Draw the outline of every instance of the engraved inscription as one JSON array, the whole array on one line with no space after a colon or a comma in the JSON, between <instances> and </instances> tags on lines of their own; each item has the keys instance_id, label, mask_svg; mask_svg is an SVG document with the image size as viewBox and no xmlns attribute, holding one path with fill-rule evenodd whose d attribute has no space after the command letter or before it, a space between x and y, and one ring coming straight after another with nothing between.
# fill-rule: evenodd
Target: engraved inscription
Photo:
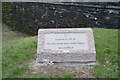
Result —
<instances>
[{"instance_id":1,"label":"engraved inscription","mask_svg":"<svg viewBox=\"0 0 120 80\"><path fill-rule=\"evenodd\" d=\"M45 36L44 41L45 39L44 45L44 49L57 50L73 50L71 51L76 50L88 50L88 45L87 34L85 33L48 33L50 34L45 34Z\"/></svg>"}]
</instances>

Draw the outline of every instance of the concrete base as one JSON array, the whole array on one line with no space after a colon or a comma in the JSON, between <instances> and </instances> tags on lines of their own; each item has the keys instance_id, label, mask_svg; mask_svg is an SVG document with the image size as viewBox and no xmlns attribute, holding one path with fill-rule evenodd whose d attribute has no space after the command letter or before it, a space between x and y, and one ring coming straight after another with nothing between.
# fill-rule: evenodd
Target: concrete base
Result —
<instances>
[{"instance_id":1,"label":"concrete base","mask_svg":"<svg viewBox=\"0 0 120 80\"><path fill-rule=\"evenodd\" d=\"M55 63L51 65L60 66L89 66L98 65L98 62L93 62L81 63L75 62L77 63L73 62L75 63L69 62L71 63L65 62L67 63ZM36 62L35 65L38 66L49 66L49 65L41 63Z\"/></svg>"}]
</instances>

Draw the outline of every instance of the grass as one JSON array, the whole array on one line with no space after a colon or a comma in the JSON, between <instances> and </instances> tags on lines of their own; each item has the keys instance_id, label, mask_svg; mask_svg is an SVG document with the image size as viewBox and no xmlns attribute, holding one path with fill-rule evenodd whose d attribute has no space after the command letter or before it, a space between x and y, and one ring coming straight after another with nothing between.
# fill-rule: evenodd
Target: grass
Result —
<instances>
[{"instance_id":1,"label":"grass","mask_svg":"<svg viewBox=\"0 0 120 80\"><path fill-rule=\"evenodd\" d=\"M30 37L26 35L18 32L13 31L9 29L8 28L7 26L3 25L2 30L3 33L2 34L3 37L2 38L3 43L2 41L2 47L10 45L15 43L19 43L18 42L23 40L24 39Z\"/></svg>"},{"instance_id":2,"label":"grass","mask_svg":"<svg viewBox=\"0 0 120 80\"><path fill-rule=\"evenodd\" d=\"M24 74L28 69L29 71L29 67L27 66L21 67L20 65L26 61L30 59L33 59L35 56L37 48L37 36L32 37L24 35L25 34L20 34L9 30L5 31L3 30L3 42L2 55L3 53L2 59L2 63L3 69L2 67L3 72L2 77L5 78L18 78L23 77L28 78L46 78L49 76L40 74L42 75L35 74L30 76L27 76ZM95 68L92 69L92 73L97 75L98 77L103 78L118 78L118 66L117 61L118 63L118 30L116 29L108 29L94 28L93 30L94 32L95 44L97 55L97 59L99 63L99 65L93 67ZM52 76L52 78L56 78L60 77L65 78L72 78L74 77L71 73L70 73L63 74L56 74ZM3 26L3 29L6 29L7 28Z\"/></svg>"},{"instance_id":3,"label":"grass","mask_svg":"<svg viewBox=\"0 0 120 80\"><path fill-rule=\"evenodd\" d=\"M34 74L30 76L26 75L22 76L25 78L29 78L27 77L32 78L74 78L74 75L68 72L69 73L63 74L58 73L51 76L40 74Z\"/></svg>"},{"instance_id":4,"label":"grass","mask_svg":"<svg viewBox=\"0 0 120 80\"><path fill-rule=\"evenodd\" d=\"M2 79L2 33L1 35L2 31L2 26L0 24L0 79Z\"/></svg>"},{"instance_id":5,"label":"grass","mask_svg":"<svg viewBox=\"0 0 120 80\"><path fill-rule=\"evenodd\" d=\"M95 66L93 70L92 69L93 73L94 73L98 76L102 78L106 78L104 77L111 78L117 78L118 76L118 30L110 29L96 29L98 28L94 29L95 44L97 56L97 60L99 61L99 65Z\"/></svg>"},{"instance_id":6,"label":"grass","mask_svg":"<svg viewBox=\"0 0 120 80\"><path fill-rule=\"evenodd\" d=\"M29 59L34 57L34 55L36 52L36 46L35 42L37 41L37 36L36 38L32 38L31 36L31 40L27 40L29 39L22 36L19 36L21 35L14 32L10 31L11 34L10 35L8 30L7 32L4 33L3 31L3 47L2 51L3 55L2 57L3 69L2 67L3 72L2 76L5 77L20 77L21 74L22 76L22 72L23 74L25 70L30 69L27 67L19 67L19 64L21 64L25 61ZM8 37L8 35L10 36L12 37ZM6 39L8 38L8 40L4 40ZM14 39L13 37L14 35Z\"/></svg>"},{"instance_id":7,"label":"grass","mask_svg":"<svg viewBox=\"0 0 120 80\"><path fill-rule=\"evenodd\" d=\"M68 72L69 73L64 74L60 74L60 73L54 75L50 78L74 78L74 75Z\"/></svg>"}]
</instances>

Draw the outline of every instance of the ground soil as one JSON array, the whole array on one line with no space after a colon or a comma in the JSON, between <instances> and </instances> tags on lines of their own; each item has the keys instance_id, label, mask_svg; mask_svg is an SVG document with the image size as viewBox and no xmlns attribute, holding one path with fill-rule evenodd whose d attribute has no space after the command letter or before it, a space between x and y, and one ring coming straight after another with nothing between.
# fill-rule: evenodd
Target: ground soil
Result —
<instances>
[{"instance_id":1,"label":"ground soil","mask_svg":"<svg viewBox=\"0 0 120 80\"><path fill-rule=\"evenodd\" d=\"M57 73L61 74L65 74L68 73L68 72L73 74L75 76L73 77L82 78L97 78L97 76L95 74L91 73L91 68L92 70L93 66L56 66L52 65L46 66L36 66L35 64L35 60L32 60L32 59L22 64L21 66L29 66L29 68L30 68L28 72L27 70L25 74L31 76L29 75L36 74L44 74L49 76L50 77L55 74L59 74Z\"/></svg>"}]
</instances>

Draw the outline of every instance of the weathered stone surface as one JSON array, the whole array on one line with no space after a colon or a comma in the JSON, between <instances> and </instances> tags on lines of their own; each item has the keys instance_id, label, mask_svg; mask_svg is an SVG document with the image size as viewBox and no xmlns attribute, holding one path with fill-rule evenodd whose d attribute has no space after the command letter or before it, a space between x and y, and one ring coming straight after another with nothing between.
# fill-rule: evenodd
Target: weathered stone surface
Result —
<instances>
[{"instance_id":1,"label":"weathered stone surface","mask_svg":"<svg viewBox=\"0 0 120 80\"><path fill-rule=\"evenodd\" d=\"M93 33L91 28L63 28L65 29L61 28L63 29L39 29L38 34L38 42L37 57L36 61L41 63L45 59L49 59L50 61L64 63L72 63L76 62L80 63L83 62L81 63L90 62L96 62L96 53L94 44L94 40Z\"/></svg>"},{"instance_id":2,"label":"weathered stone surface","mask_svg":"<svg viewBox=\"0 0 120 80\"><path fill-rule=\"evenodd\" d=\"M12 2L10 1L15 2L119 2L119 0L0 0L3 2Z\"/></svg>"}]
</instances>

